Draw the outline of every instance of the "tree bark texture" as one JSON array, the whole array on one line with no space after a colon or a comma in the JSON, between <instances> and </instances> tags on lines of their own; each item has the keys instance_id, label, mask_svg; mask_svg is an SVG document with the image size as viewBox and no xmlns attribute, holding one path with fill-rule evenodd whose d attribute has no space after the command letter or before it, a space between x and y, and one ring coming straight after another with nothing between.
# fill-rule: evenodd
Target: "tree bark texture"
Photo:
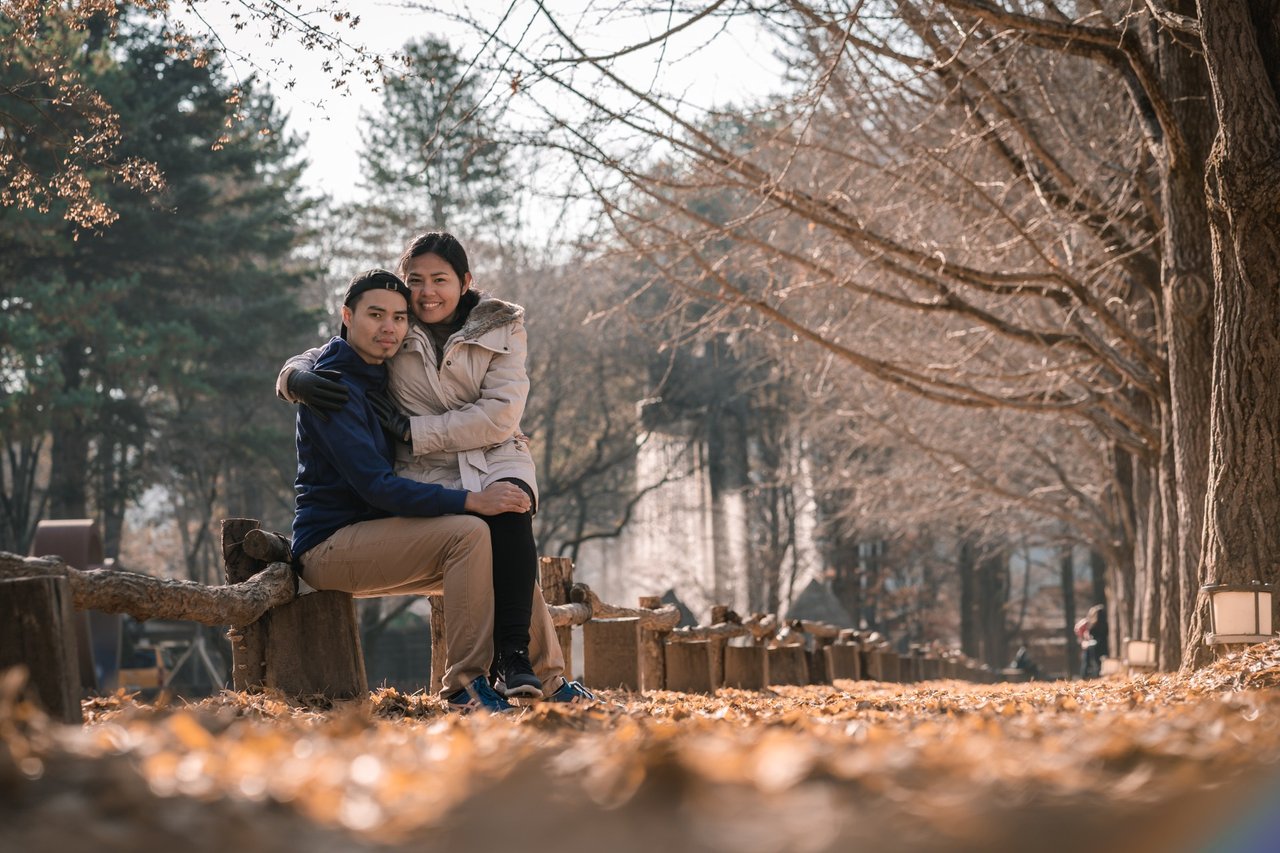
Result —
<instances>
[{"instance_id":1,"label":"tree bark texture","mask_svg":"<svg viewBox=\"0 0 1280 853\"><path fill-rule=\"evenodd\" d=\"M962 536L959 542L957 558L957 570L960 588L960 631L961 649L964 654L976 660L981 657L981 642L976 608L977 592L976 587L977 579L975 565L974 543L969 536Z\"/></svg>"},{"instance_id":2,"label":"tree bark texture","mask_svg":"<svg viewBox=\"0 0 1280 853\"><path fill-rule=\"evenodd\" d=\"M1069 680L1072 673L1076 671L1080 657L1079 643L1074 631L1076 619L1075 580L1072 550L1065 547L1059 557L1059 571L1064 613L1066 645L1065 671Z\"/></svg>"},{"instance_id":3,"label":"tree bark texture","mask_svg":"<svg viewBox=\"0 0 1280 853\"><path fill-rule=\"evenodd\" d=\"M1156 54L1167 99L1185 142L1186 157L1167 164L1162 173L1161 202L1165 225L1162 237L1162 287L1168 368L1174 481L1173 496L1176 524L1170 573L1178 579L1177 590L1165 588L1166 627L1161 631L1162 647L1174 648L1170 635L1175 612L1179 631L1178 650L1186 643L1198 587L1205 493L1207 489L1212 366L1214 281L1205 190L1205 165L1212 143L1215 122L1209 92L1207 72L1202 58L1174 39L1166 36L1156 38ZM1196 0L1176 0L1168 4L1171 12L1194 17ZM1175 665L1178 659L1162 654L1162 666Z\"/></svg>"},{"instance_id":4,"label":"tree bark texture","mask_svg":"<svg viewBox=\"0 0 1280 853\"><path fill-rule=\"evenodd\" d=\"M235 690L246 690L255 685L262 684L265 677L265 628L256 621L239 627L233 626L227 635L232 647L232 685ZM251 519L225 519L221 527L221 546L227 583L239 583L251 577L262 563L262 558L254 555L249 543L251 534L260 533L257 522Z\"/></svg>"},{"instance_id":5,"label":"tree bark texture","mask_svg":"<svg viewBox=\"0 0 1280 853\"><path fill-rule=\"evenodd\" d=\"M1164 557L1164 533L1160 481L1161 473L1157 465L1142 471L1143 488L1141 494L1144 500L1141 509L1145 515L1143 531L1140 569L1140 597L1137 603L1138 611L1134 618L1135 632L1134 636L1153 640L1157 638L1160 618L1159 607L1160 568Z\"/></svg>"},{"instance_id":6,"label":"tree bark texture","mask_svg":"<svg viewBox=\"0 0 1280 853\"><path fill-rule=\"evenodd\" d=\"M82 722L79 668L69 582L64 576L0 578L0 672L12 666L24 666L28 676L28 689L34 693L39 703L52 718L68 723Z\"/></svg>"},{"instance_id":7,"label":"tree bark texture","mask_svg":"<svg viewBox=\"0 0 1280 853\"><path fill-rule=\"evenodd\" d=\"M572 584L573 564L570 559L562 557L541 557L539 561L540 583L547 605L560 605L569 604ZM564 656L566 677L572 677L573 670L572 649L572 627L567 625L555 629Z\"/></svg>"},{"instance_id":8,"label":"tree bark texture","mask_svg":"<svg viewBox=\"0 0 1280 853\"><path fill-rule=\"evenodd\" d=\"M1131 636L1135 629L1136 597L1138 567L1141 563L1143 531L1139 509L1142 503L1140 468L1137 458L1117 446L1114 450L1117 491L1117 514L1123 535L1119 552L1121 558L1110 567L1108 596L1116 621L1113 625L1117 637Z\"/></svg>"},{"instance_id":9,"label":"tree bark texture","mask_svg":"<svg viewBox=\"0 0 1280 853\"><path fill-rule=\"evenodd\" d=\"M322 695L336 700L366 695L367 683L353 600L347 593L321 591L287 599L246 628L233 633L233 684L238 690L262 686L275 688L293 696ZM279 542L253 533L260 526L255 519L224 519L220 541L227 581L234 581L264 566L249 551L279 556ZM291 588L296 585L292 568L281 561L269 566L286 568ZM256 546L266 544L266 552Z\"/></svg>"},{"instance_id":10,"label":"tree bark texture","mask_svg":"<svg viewBox=\"0 0 1280 853\"><path fill-rule=\"evenodd\" d=\"M1219 127L1208 165L1208 191L1216 290L1209 468L1203 551L1205 582L1277 580L1280 571L1280 438L1280 188L1280 23L1275 2L1236 0L1199 0L1203 48ZM1186 669L1208 660L1201 641L1207 621L1203 599L1193 620L1183 665Z\"/></svg>"},{"instance_id":11,"label":"tree bark texture","mask_svg":"<svg viewBox=\"0 0 1280 853\"><path fill-rule=\"evenodd\" d=\"M1109 574L1107 564L1101 552L1093 548L1089 553L1090 564L1092 595L1091 604L1108 604L1108 598L1106 593L1107 585L1107 578ZM1114 617L1109 620L1109 624L1115 625Z\"/></svg>"},{"instance_id":12,"label":"tree bark texture","mask_svg":"<svg viewBox=\"0 0 1280 853\"><path fill-rule=\"evenodd\" d=\"M430 679L430 690L434 695L442 689L443 677L447 656L447 645L446 641L444 599L442 595L430 595L428 599L430 611Z\"/></svg>"},{"instance_id":13,"label":"tree bark texture","mask_svg":"<svg viewBox=\"0 0 1280 853\"><path fill-rule=\"evenodd\" d=\"M293 599L295 582L290 567L282 563L271 564L245 582L227 586L209 587L191 581L162 579L120 570L79 571L54 558L31 558L0 551L0 577L6 578L54 576L67 578L71 590L75 609L129 614L137 619L173 619L193 621L208 625L248 625L270 609Z\"/></svg>"},{"instance_id":14,"label":"tree bark texture","mask_svg":"<svg viewBox=\"0 0 1280 853\"><path fill-rule=\"evenodd\" d=\"M1008 560L1006 553L998 552L984 557L978 564L978 582L983 648L982 659L994 669L1001 669L1008 661L1008 633L1006 607L1010 590Z\"/></svg>"}]
</instances>

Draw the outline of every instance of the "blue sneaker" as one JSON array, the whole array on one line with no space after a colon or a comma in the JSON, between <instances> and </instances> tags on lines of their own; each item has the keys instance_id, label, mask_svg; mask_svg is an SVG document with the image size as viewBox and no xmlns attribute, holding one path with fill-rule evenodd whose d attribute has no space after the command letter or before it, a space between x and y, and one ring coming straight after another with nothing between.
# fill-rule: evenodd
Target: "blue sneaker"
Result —
<instances>
[{"instance_id":1,"label":"blue sneaker","mask_svg":"<svg viewBox=\"0 0 1280 853\"><path fill-rule=\"evenodd\" d=\"M504 713L518 710L491 687L486 677L480 675L468 685L449 696L447 703L450 710L466 713L476 710L480 710L490 713Z\"/></svg>"},{"instance_id":2,"label":"blue sneaker","mask_svg":"<svg viewBox=\"0 0 1280 853\"><path fill-rule=\"evenodd\" d=\"M563 679L562 685L553 693L545 697L542 701L574 704L596 701L595 695L579 682L566 679Z\"/></svg>"}]
</instances>

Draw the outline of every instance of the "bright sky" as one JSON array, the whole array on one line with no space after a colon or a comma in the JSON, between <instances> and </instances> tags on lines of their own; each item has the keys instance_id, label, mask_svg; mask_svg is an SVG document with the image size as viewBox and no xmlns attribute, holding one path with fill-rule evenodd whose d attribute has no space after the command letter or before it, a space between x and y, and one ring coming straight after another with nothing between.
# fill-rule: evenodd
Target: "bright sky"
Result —
<instances>
[{"instance_id":1,"label":"bright sky","mask_svg":"<svg viewBox=\"0 0 1280 853\"><path fill-rule=\"evenodd\" d=\"M279 105L289 114L292 131L307 136L308 183L341 201L356 197L361 143L358 128L361 112L377 111L380 96L363 80L353 80L347 93L333 90L331 76L322 69L323 52L306 50L293 39L268 40L262 28L252 25L237 33L229 23L234 2L203 2L197 7L230 48L233 71L244 77L255 71L254 64L267 71ZM750 101L781 86L781 69L753 27L743 20L725 27L722 22L705 20L677 35L670 42L618 60L615 66L633 84L682 94L691 104L702 107ZM482 49L481 36L473 29L451 19L465 13L496 26L508 11L499 32L546 57L549 30L532 0L475 0L469 3L437 2L427 11L425 3L368 1L346 6L359 10L361 21L356 30L345 30L347 40L385 55L399 48L409 39L430 34L443 36L469 56ZM546 4L585 47L605 54L655 35L672 26L666 16L639 16L613 9L626 3L550 0ZM505 97L505 88L496 86L491 97ZM297 80L292 90L284 87L289 79ZM324 18L324 26L332 29L331 19Z\"/></svg>"}]
</instances>

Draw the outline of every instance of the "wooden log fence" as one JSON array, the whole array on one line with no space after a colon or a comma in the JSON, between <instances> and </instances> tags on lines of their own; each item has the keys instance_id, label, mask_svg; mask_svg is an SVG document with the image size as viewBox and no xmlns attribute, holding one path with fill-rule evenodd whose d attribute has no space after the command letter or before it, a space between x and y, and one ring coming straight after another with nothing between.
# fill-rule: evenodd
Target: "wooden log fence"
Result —
<instances>
[{"instance_id":1,"label":"wooden log fence","mask_svg":"<svg viewBox=\"0 0 1280 853\"><path fill-rule=\"evenodd\" d=\"M289 539L262 529L252 519L226 519L221 529L226 585L218 586L157 578L116 569L77 569L55 556L26 557L0 552L0 624L4 629L0 667L24 663L40 701L60 719L79 721L76 647L70 622L72 609L131 614L135 619L171 619L230 626L233 688L240 690L275 688L293 696L320 695L337 699L363 695L368 691L353 603L349 594L308 590L289 566ZM635 608L606 603L587 585L574 582L572 560L545 556L539 560L540 582L566 663L566 677L578 672L591 688L712 692L722 687L759 690L771 685L829 684L857 680L907 683L939 679L993 681L999 676L952 649L918 645L899 655L882 635L808 620L781 621L775 613L742 617L723 604L711 607L711 624L677 628L679 611L655 596L641 596ZM438 691L444 663L444 617L440 597L431 595L432 689ZM573 667L572 630L582 629L582 669Z\"/></svg>"}]
</instances>

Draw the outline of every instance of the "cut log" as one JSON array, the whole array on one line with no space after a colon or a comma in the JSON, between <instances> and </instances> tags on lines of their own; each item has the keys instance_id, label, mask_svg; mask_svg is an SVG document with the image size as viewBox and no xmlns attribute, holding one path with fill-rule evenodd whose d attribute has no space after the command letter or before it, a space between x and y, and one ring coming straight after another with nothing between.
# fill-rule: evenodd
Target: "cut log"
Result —
<instances>
[{"instance_id":1,"label":"cut log","mask_svg":"<svg viewBox=\"0 0 1280 853\"><path fill-rule=\"evenodd\" d=\"M640 685L639 652L639 619L634 617L607 619L592 619L583 624L583 675L586 686L594 688L616 688L632 691L638 690Z\"/></svg>"},{"instance_id":2,"label":"cut log","mask_svg":"<svg viewBox=\"0 0 1280 853\"><path fill-rule=\"evenodd\" d=\"M666 655L666 690L689 693L713 693L709 667L708 640L689 640L687 641L668 641L665 647Z\"/></svg>"},{"instance_id":3,"label":"cut log","mask_svg":"<svg viewBox=\"0 0 1280 853\"><path fill-rule=\"evenodd\" d=\"M70 584L66 577L41 577L0 579L0 670L20 665L26 670L29 690L51 718L68 723L82 723L79 671L74 629Z\"/></svg>"},{"instance_id":4,"label":"cut log","mask_svg":"<svg viewBox=\"0 0 1280 853\"><path fill-rule=\"evenodd\" d=\"M344 699L365 696L368 690L353 599L349 594L333 591L319 591L281 604L263 615L256 623L241 629L233 639L233 683L241 690L260 686L276 688L291 696L324 696L331 699ZM258 529L258 522L251 519L225 519L222 528L222 546L227 581L234 581L261 568L263 562L246 552L245 544L250 532ZM292 584L293 571L286 563L272 563L287 569Z\"/></svg>"},{"instance_id":5,"label":"cut log","mask_svg":"<svg viewBox=\"0 0 1280 853\"><path fill-rule=\"evenodd\" d=\"M570 627L576 625L583 625L593 618L592 608L589 604L577 602L573 603L547 606L554 626L559 627ZM575 588L581 585L575 584Z\"/></svg>"},{"instance_id":6,"label":"cut log","mask_svg":"<svg viewBox=\"0 0 1280 853\"><path fill-rule=\"evenodd\" d=\"M667 631L674 629L679 622L679 611L674 605L662 604L660 598L652 596L640 597L641 607L631 608L609 604L600 599L596 593L587 585L582 583L573 583L570 592L571 601L584 603L589 609L592 618L637 618L641 629ZM649 608L642 605L647 601L657 601L656 606Z\"/></svg>"},{"instance_id":7,"label":"cut log","mask_svg":"<svg viewBox=\"0 0 1280 853\"><path fill-rule=\"evenodd\" d=\"M570 590L573 584L573 561L566 557L543 557L539 558L540 583L547 605L563 605L570 604ZM564 658L564 672L567 679L574 672L572 656L572 625L557 625L556 633Z\"/></svg>"},{"instance_id":8,"label":"cut log","mask_svg":"<svg viewBox=\"0 0 1280 853\"><path fill-rule=\"evenodd\" d=\"M855 680L860 678L860 654L857 646L839 643L830 645L823 650L828 678L832 682L837 679L846 679Z\"/></svg>"},{"instance_id":9,"label":"cut log","mask_svg":"<svg viewBox=\"0 0 1280 853\"><path fill-rule=\"evenodd\" d=\"M745 689L757 690L762 689L767 685L767 663L765 646L744 646L728 645L725 649L724 665L725 669L724 686Z\"/></svg>"},{"instance_id":10,"label":"cut log","mask_svg":"<svg viewBox=\"0 0 1280 853\"><path fill-rule=\"evenodd\" d=\"M771 648L767 650L769 684L782 685L804 685L808 683L807 659L804 647L800 645L788 645Z\"/></svg>"},{"instance_id":11,"label":"cut log","mask_svg":"<svg viewBox=\"0 0 1280 853\"><path fill-rule=\"evenodd\" d=\"M879 649L875 656L879 661L881 681L903 683L903 677L904 659L890 649Z\"/></svg>"},{"instance_id":12,"label":"cut log","mask_svg":"<svg viewBox=\"0 0 1280 853\"><path fill-rule=\"evenodd\" d=\"M447 643L446 638L444 600L442 595L427 595L430 611L430 637L431 647L430 665L431 669L430 690L432 694L438 694L442 688L444 671L446 667L447 653Z\"/></svg>"},{"instance_id":13,"label":"cut log","mask_svg":"<svg viewBox=\"0 0 1280 853\"><path fill-rule=\"evenodd\" d=\"M759 643L776 634L778 627L778 618L776 614L763 614L755 613L743 622L750 630L755 641Z\"/></svg>"},{"instance_id":14,"label":"cut log","mask_svg":"<svg viewBox=\"0 0 1280 853\"><path fill-rule=\"evenodd\" d=\"M816 637L833 640L839 637L842 632L849 630L823 622L818 622L810 620L799 620L799 624L802 630L806 633Z\"/></svg>"},{"instance_id":15,"label":"cut log","mask_svg":"<svg viewBox=\"0 0 1280 853\"><path fill-rule=\"evenodd\" d=\"M251 557L264 563L281 562L291 562L292 558L291 545L291 540L282 534L264 530L260 528L253 528L246 531L243 540L243 548L245 553Z\"/></svg>"},{"instance_id":16,"label":"cut log","mask_svg":"<svg viewBox=\"0 0 1280 853\"><path fill-rule=\"evenodd\" d=\"M659 690L665 688L666 678L665 643L671 627L679 623L679 610L673 605L664 605L659 596L641 596L638 601L640 612L657 614L667 608L674 617L669 626L661 627L646 622L644 616L639 616L640 621L640 690Z\"/></svg>"},{"instance_id":17,"label":"cut log","mask_svg":"<svg viewBox=\"0 0 1280 853\"><path fill-rule=\"evenodd\" d=\"M128 614L139 620L156 619L186 620L214 626L227 625L240 626L252 623L269 609L292 600L295 594L295 582L292 570L287 564L277 563L265 567L242 583L225 586L210 587L193 581L162 579L118 569L79 571L57 558L27 557L0 551L0 578L13 578L54 576L68 579L74 609Z\"/></svg>"},{"instance_id":18,"label":"cut log","mask_svg":"<svg viewBox=\"0 0 1280 853\"><path fill-rule=\"evenodd\" d=\"M672 632L672 641L709 640L715 639L726 641L733 638L748 636L753 633L748 626L743 624L724 623L717 625L676 628Z\"/></svg>"},{"instance_id":19,"label":"cut log","mask_svg":"<svg viewBox=\"0 0 1280 853\"><path fill-rule=\"evenodd\" d=\"M819 645L812 649L805 651L806 667L808 676L807 684L822 685L831 683L828 673L827 661L824 647Z\"/></svg>"},{"instance_id":20,"label":"cut log","mask_svg":"<svg viewBox=\"0 0 1280 853\"><path fill-rule=\"evenodd\" d=\"M267 638L264 685L276 688L291 696L323 696L330 699L347 699L364 697L369 692L353 598L349 594L335 591L318 591L276 608L265 615Z\"/></svg>"},{"instance_id":21,"label":"cut log","mask_svg":"<svg viewBox=\"0 0 1280 853\"><path fill-rule=\"evenodd\" d=\"M240 692L265 683L266 640L265 625L256 620L242 626L232 626L227 635L232 651L232 687ZM258 529L258 522L250 519L223 519L221 526L221 546L227 583L235 584L246 580L254 575L263 563L246 553L244 546L248 534Z\"/></svg>"}]
</instances>

